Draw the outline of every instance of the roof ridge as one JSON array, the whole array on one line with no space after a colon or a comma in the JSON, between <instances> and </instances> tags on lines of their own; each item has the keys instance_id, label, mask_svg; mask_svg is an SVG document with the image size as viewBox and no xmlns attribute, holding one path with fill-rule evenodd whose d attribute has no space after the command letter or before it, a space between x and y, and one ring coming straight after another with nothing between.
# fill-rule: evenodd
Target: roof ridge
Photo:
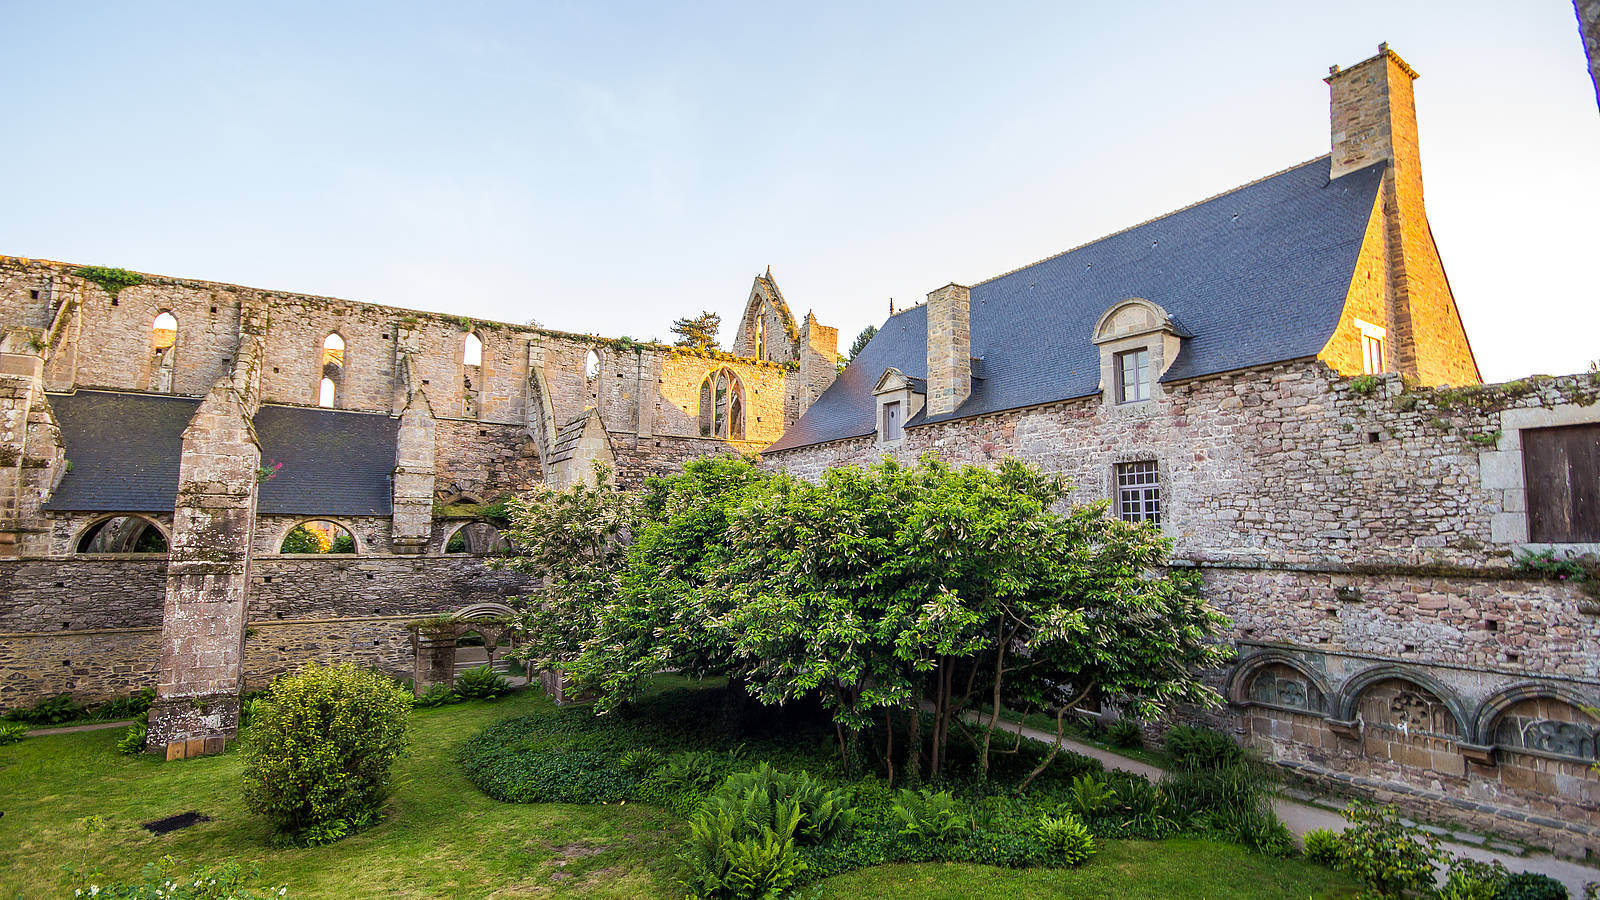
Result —
<instances>
[{"instance_id":1,"label":"roof ridge","mask_svg":"<svg viewBox=\"0 0 1600 900\"><path fill-rule=\"evenodd\" d=\"M1194 208L1332 156L1331 152L1325 153L1260 177L1180 207L1084 242L1062 251L1020 266L974 283L972 287L982 285L1069 254L1109 239Z\"/></svg>"}]
</instances>

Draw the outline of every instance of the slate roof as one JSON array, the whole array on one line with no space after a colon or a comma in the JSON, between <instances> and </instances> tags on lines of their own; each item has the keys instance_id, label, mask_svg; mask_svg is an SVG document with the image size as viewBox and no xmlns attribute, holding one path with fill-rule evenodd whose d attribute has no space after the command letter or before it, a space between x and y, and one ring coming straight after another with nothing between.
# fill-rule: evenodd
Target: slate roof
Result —
<instances>
[{"instance_id":1,"label":"slate roof","mask_svg":"<svg viewBox=\"0 0 1600 900\"><path fill-rule=\"evenodd\" d=\"M199 398L97 391L50 395L72 467L45 507L53 511L171 512L176 500L182 435L200 402ZM390 515L398 420L387 415L300 407L262 406L254 419L264 467L282 463L275 476L260 484L259 513L331 516Z\"/></svg>"},{"instance_id":2,"label":"slate roof","mask_svg":"<svg viewBox=\"0 0 1600 900\"><path fill-rule=\"evenodd\" d=\"M1326 156L971 287L971 354L980 360L971 396L951 415L914 417L906 427L1093 395L1099 392L1099 350L1091 341L1099 317L1118 301L1137 296L1162 306L1186 334L1177 358L1161 380L1166 382L1316 355L1337 326L1386 163L1379 163L1329 182ZM926 307L920 305L892 316L834 383L768 451L777 451L872 434L875 430L874 385L886 367L893 366L912 378L926 378Z\"/></svg>"}]
</instances>

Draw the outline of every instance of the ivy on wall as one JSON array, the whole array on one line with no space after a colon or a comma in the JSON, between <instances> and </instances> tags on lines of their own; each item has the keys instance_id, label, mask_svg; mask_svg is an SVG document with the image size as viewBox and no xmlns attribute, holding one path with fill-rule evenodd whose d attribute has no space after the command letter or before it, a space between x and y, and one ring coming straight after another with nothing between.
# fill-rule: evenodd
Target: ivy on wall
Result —
<instances>
[{"instance_id":1,"label":"ivy on wall","mask_svg":"<svg viewBox=\"0 0 1600 900\"><path fill-rule=\"evenodd\" d=\"M74 274L98 285L114 299L122 289L143 284L145 280L143 275L123 269L97 266L87 266L76 269Z\"/></svg>"}]
</instances>

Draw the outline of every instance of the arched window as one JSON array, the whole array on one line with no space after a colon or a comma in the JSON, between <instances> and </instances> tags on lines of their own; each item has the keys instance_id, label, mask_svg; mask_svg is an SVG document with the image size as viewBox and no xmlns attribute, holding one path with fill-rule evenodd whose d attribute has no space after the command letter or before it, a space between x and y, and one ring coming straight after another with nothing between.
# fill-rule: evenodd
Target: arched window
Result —
<instances>
[{"instance_id":1,"label":"arched window","mask_svg":"<svg viewBox=\"0 0 1600 900\"><path fill-rule=\"evenodd\" d=\"M503 554L509 548L509 544L496 527L488 522L472 522L458 528L445 543L444 552L483 555Z\"/></svg>"},{"instance_id":2,"label":"arched window","mask_svg":"<svg viewBox=\"0 0 1600 900\"><path fill-rule=\"evenodd\" d=\"M82 554L164 554L169 550L166 536L154 522L139 516L115 516L97 522L84 531L77 541L75 552Z\"/></svg>"},{"instance_id":3,"label":"arched window","mask_svg":"<svg viewBox=\"0 0 1600 900\"><path fill-rule=\"evenodd\" d=\"M755 324L756 357L763 360L767 358L765 322L768 307L763 303L758 313Z\"/></svg>"},{"instance_id":4,"label":"arched window","mask_svg":"<svg viewBox=\"0 0 1600 900\"><path fill-rule=\"evenodd\" d=\"M312 520L297 524L287 533L280 547L280 554L352 554L358 552L353 534L341 524L327 520Z\"/></svg>"},{"instance_id":5,"label":"arched window","mask_svg":"<svg viewBox=\"0 0 1600 900\"><path fill-rule=\"evenodd\" d=\"M155 392L170 393L173 389L173 374L175 366L174 354L177 337L177 320L170 311L162 311L155 317L152 327L152 359L150 389Z\"/></svg>"},{"instance_id":6,"label":"arched window","mask_svg":"<svg viewBox=\"0 0 1600 900\"><path fill-rule=\"evenodd\" d=\"M475 333L468 333L465 338L463 362L464 366L482 366L482 341Z\"/></svg>"},{"instance_id":7,"label":"arched window","mask_svg":"<svg viewBox=\"0 0 1600 900\"><path fill-rule=\"evenodd\" d=\"M745 401L742 382L734 372L726 367L708 374L700 389L700 430L702 436L736 440L744 439Z\"/></svg>"},{"instance_id":8,"label":"arched window","mask_svg":"<svg viewBox=\"0 0 1600 900\"><path fill-rule=\"evenodd\" d=\"M318 406L332 408L336 406L337 395L342 383L342 376L345 360L345 340L336 332L331 332L325 338L322 345L322 370L318 395Z\"/></svg>"},{"instance_id":9,"label":"arched window","mask_svg":"<svg viewBox=\"0 0 1600 900\"><path fill-rule=\"evenodd\" d=\"M586 377L591 380L596 378L600 371L601 362L599 355L593 350L589 350L586 356L585 363Z\"/></svg>"}]
</instances>

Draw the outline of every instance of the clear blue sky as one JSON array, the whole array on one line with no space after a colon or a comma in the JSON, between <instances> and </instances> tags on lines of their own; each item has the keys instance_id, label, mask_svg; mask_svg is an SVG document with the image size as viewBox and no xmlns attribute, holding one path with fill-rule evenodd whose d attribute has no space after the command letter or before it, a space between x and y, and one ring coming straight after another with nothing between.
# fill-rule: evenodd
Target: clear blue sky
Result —
<instances>
[{"instance_id":1,"label":"clear blue sky","mask_svg":"<svg viewBox=\"0 0 1600 900\"><path fill-rule=\"evenodd\" d=\"M1600 198L1600 121L1570 1L1262 3L1018 4L659 4L98 4L0 0L8 33L0 252L278 288L611 335L666 338L673 317L707 308L735 319L754 275L770 265L798 315L812 308L848 342L859 329L949 281L975 282L1328 151L1326 67L1360 61L1385 40L1423 74L1417 89L1429 216L1486 378L1578 371L1600 355L1600 282L1595 274Z\"/></svg>"}]
</instances>

